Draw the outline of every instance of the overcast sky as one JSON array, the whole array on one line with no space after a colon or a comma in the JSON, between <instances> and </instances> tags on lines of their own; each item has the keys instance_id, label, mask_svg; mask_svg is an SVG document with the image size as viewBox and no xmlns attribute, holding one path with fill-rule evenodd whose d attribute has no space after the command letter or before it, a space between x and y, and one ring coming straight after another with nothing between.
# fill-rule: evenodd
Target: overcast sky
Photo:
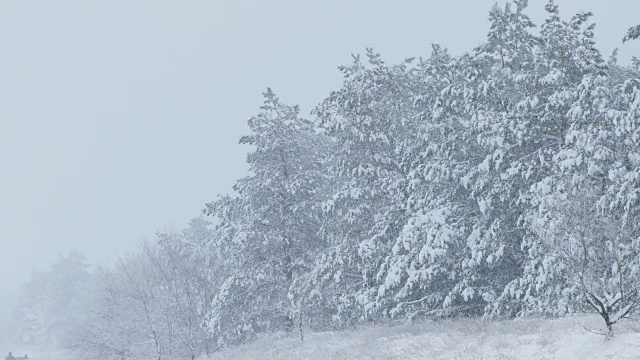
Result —
<instances>
[{"instance_id":1,"label":"overcast sky","mask_svg":"<svg viewBox=\"0 0 640 360\"><path fill-rule=\"evenodd\" d=\"M341 81L336 66L350 61L350 54L371 45L390 61L429 53L430 43L439 42L458 55L482 41L488 28L487 13L495 0L402 1L340 0L305 1L173 0L0 0L0 257L0 317L8 313L19 284L25 281L33 268L46 268L59 254L78 249L93 263L112 261L117 254L133 250L141 237L151 237L158 228L181 227L219 193L229 191L234 179L244 174L245 149L236 142L246 131L245 120L257 111L264 88L271 85L284 102L300 104L305 114ZM640 43L620 44L625 29L640 22L638 0L557 0L565 17L583 9L595 12L599 47L608 55L614 47L621 46L621 59L627 62L631 54L640 55ZM530 0L530 14L539 24L543 18L545 0Z\"/></svg>"}]
</instances>

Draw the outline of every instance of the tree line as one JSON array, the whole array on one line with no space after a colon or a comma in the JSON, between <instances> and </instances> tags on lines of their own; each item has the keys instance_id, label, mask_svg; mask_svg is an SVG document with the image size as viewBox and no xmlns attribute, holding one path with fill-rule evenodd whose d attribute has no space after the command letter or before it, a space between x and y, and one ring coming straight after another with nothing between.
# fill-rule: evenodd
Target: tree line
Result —
<instances>
[{"instance_id":1,"label":"tree line","mask_svg":"<svg viewBox=\"0 0 640 360\"><path fill-rule=\"evenodd\" d=\"M629 65L619 64L615 53L605 59L594 42L595 26L590 21L591 13L580 13L564 20L552 0L546 6L547 17L538 28L526 14L527 0L515 0L502 7L494 6L489 13L490 28L484 43L457 57L435 44L429 57L388 64L371 48L340 69L344 83L316 106L309 118L302 116L298 107L285 104L268 88L260 112L247 121L251 132L239 142L249 146L249 174L237 181L232 192L207 203L202 218L195 219L181 232L160 232L155 241L143 244L138 253L118 260L112 267L89 271L78 256L62 257L57 268L33 278L16 313L21 320L17 334L25 341L52 340L97 359L123 358L191 359L274 332L303 337L306 330L346 329L364 323L456 316L518 317L531 315L558 316L587 311L601 315L609 337L616 322L634 313L640 305L640 79L640 60L634 58ZM66 291L60 304L50 303L60 289L83 289L77 293ZM640 27L634 27L624 37L624 42L640 37ZM65 311L42 311L43 303Z\"/></svg>"}]
</instances>

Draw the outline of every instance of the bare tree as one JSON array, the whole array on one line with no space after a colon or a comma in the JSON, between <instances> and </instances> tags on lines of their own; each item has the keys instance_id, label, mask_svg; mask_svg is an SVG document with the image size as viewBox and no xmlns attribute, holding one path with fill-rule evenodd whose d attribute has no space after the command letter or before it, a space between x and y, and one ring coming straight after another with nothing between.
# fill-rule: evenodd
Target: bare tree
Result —
<instances>
[{"instance_id":1,"label":"bare tree","mask_svg":"<svg viewBox=\"0 0 640 360\"><path fill-rule=\"evenodd\" d=\"M606 326L608 338L613 335L613 325L623 318L630 316L640 306L640 285L637 280L640 267L638 242L620 217L602 210L597 204L598 198L587 190L558 201L553 210L548 213L549 221L534 228L547 248L546 260L556 268L547 270L559 274L557 278L566 281L566 293L572 292L590 308L601 316Z\"/></svg>"}]
</instances>

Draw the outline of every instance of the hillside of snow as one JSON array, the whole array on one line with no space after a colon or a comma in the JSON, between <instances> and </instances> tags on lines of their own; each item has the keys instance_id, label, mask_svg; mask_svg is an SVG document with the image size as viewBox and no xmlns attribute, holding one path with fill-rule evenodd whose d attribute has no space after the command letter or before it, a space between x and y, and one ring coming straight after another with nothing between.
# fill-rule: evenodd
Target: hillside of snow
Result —
<instances>
[{"instance_id":1,"label":"hillside of snow","mask_svg":"<svg viewBox=\"0 0 640 360\"><path fill-rule=\"evenodd\" d=\"M533 360L550 359L575 360L626 359L640 359L640 321L628 320L620 323L615 330L615 337L607 342L604 336L592 333L602 331L601 319L593 316L582 316L573 318L551 319L531 319L495 321L472 319L439 321L407 325L364 327L354 331L340 332L306 333L303 344L298 337L285 338L266 337L247 345L222 351L208 360L232 359L237 360L276 360L383 359L387 360L396 359L410 360L415 359L445 360L464 359L492 360L521 359Z\"/></svg>"}]
</instances>

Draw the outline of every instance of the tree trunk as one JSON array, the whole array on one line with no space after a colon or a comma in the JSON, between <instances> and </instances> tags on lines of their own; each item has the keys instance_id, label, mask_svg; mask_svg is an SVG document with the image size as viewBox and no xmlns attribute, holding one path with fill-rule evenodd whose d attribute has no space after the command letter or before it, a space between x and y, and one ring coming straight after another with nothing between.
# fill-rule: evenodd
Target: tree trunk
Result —
<instances>
[{"instance_id":1,"label":"tree trunk","mask_svg":"<svg viewBox=\"0 0 640 360\"><path fill-rule=\"evenodd\" d=\"M299 314L299 330L301 342L304 342L303 322L303 310L301 306Z\"/></svg>"},{"instance_id":2,"label":"tree trunk","mask_svg":"<svg viewBox=\"0 0 640 360\"><path fill-rule=\"evenodd\" d=\"M285 273L286 283L289 289L290 289L293 282L293 261L291 255L288 253L285 257L285 270L284 268ZM285 330L288 335L295 331L295 323L294 314L291 308L286 315L285 324ZM287 246L288 248L287 250L289 253L291 245L287 239Z\"/></svg>"},{"instance_id":3,"label":"tree trunk","mask_svg":"<svg viewBox=\"0 0 640 360\"><path fill-rule=\"evenodd\" d=\"M613 324L609 323L607 325L607 331L606 338L607 340L611 340L611 337L612 339L614 335L613 328Z\"/></svg>"}]
</instances>

